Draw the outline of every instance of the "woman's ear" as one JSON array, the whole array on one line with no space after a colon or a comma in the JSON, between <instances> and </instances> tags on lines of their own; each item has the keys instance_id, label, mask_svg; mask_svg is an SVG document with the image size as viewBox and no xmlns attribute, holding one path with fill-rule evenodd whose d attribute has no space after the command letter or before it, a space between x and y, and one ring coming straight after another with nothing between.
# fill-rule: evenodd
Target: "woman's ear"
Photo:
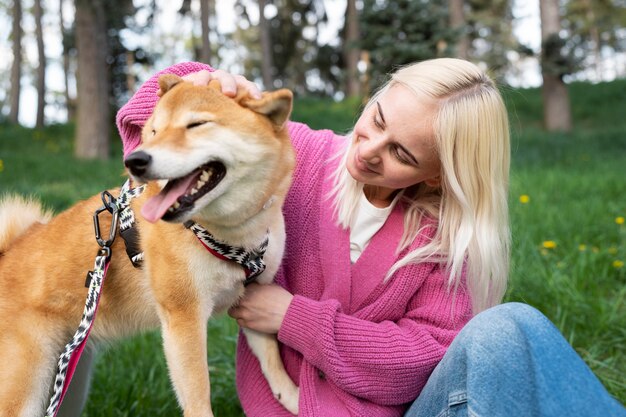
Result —
<instances>
[{"instance_id":1,"label":"woman's ear","mask_svg":"<svg viewBox=\"0 0 626 417\"><path fill-rule=\"evenodd\" d=\"M438 175L437 176L427 179L423 182L427 185L431 187L436 188L440 187L441 183L441 177L442 176Z\"/></svg>"}]
</instances>

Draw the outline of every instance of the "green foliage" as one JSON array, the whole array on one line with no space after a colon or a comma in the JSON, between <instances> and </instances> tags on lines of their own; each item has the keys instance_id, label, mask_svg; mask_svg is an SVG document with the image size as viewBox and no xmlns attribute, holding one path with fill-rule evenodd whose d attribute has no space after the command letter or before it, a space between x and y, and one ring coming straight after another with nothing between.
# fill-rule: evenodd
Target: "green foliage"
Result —
<instances>
[{"instance_id":1,"label":"green foliage","mask_svg":"<svg viewBox=\"0 0 626 417\"><path fill-rule=\"evenodd\" d=\"M626 265L626 224L621 223L626 215L626 186L623 175L626 158L626 122L621 109L626 97L626 80L594 85L577 83L570 86L575 128L572 134L552 135L541 131L541 94L539 89L504 91L512 126L512 158L510 208L513 237L511 276L507 300L523 301L537 307L555 323L613 395L626 403L626 351ZM0 190L36 195L58 210L105 188L121 184L122 161L115 158L110 162L79 161L72 159L72 126L53 126L39 131L0 124ZM97 359L91 397L82 417L180 415L168 378L159 333L155 331L117 343L100 353ZM234 352L237 334L236 324L225 315L209 322L208 358L211 369L212 399L216 416L242 416L234 385ZM360 102L338 103L316 99L296 101L293 119L308 123L315 128L330 128L345 133L354 123ZM122 155L119 147L114 154Z\"/></svg>"},{"instance_id":2,"label":"green foliage","mask_svg":"<svg viewBox=\"0 0 626 417\"><path fill-rule=\"evenodd\" d=\"M339 71L338 65L341 58L339 45L319 44L317 35L328 19L324 2L320 0L276 0L268 3L276 7L277 13L268 20L271 42L274 84L274 88L285 87L290 88L299 94L312 93L332 95L338 88L339 79L336 75ZM261 77L261 62L265 59L260 51L259 27L254 25L248 14L248 0L236 0L234 9L240 17L236 36L239 43L243 43L249 52L242 61L247 75L252 79ZM309 75L314 75L320 82L310 83ZM252 8L258 7L253 3Z\"/></svg>"},{"instance_id":3,"label":"green foliage","mask_svg":"<svg viewBox=\"0 0 626 417\"><path fill-rule=\"evenodd\" d=\"M456 35L448 26L448 19L447 8L440 2L434 2L423 0L401 0L397 1L383 0L364 0L360 18L361 30L361 40L360 47L370 52L372 79L373 85L379 85L385 75L390 72L396 67L413 62L436 57L440 51L443 45L453 42Z\"/></svg>"},{"instance_id":4,"label":"green foliage","mask_svg":"<svg viewBox=\"0 0 626 417\"><path fill-rule=\"evenodd\" d=\"M474 61L485 62L492 72L500 78L509 69L510 61L506 52L519 47L518 42L513 35L512 30L513 25L512 0L473 0L468 2L467 25L468 35L473 46L470 52L470 58Z\"/></svg>"},{"instance_id":5,"label":"green foliage","mask_svg":"<svg viewBox=\"0 0 626 417\"><path fill-rule=\"evenodd\" d=\"M546 73L558 76L562 79L566 75L571 74L582 69L582 58L576 56L574 50L568 42L558 34L552 34L542 41L541 60L542 71Z\"/></svg>"},{"instance_id":6,"label":"green foliage","mask_svg":"<svg viewBox=\"0 0 626 417\"><path fill-rule=\"evenodd\" d=\"M609 48L617 51L624 50L623 37L620 33L626 25L626 3L622 0L568 0L565 4L565 15L563 21L563 26L568 32L568 36L577 49L579 55L591 55L594 49ZM594 44L599 41L599 45Z\"/></svg>"}]
</instances>

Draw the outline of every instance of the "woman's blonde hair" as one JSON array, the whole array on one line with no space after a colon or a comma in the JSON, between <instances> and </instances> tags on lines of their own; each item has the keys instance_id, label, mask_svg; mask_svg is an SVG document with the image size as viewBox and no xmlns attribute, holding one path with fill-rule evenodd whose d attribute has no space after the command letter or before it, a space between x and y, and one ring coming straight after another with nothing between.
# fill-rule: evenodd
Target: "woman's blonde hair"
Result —
<instances>
[{"instance_id":1,"label":"woman's blonde hair","mask_svg":"<svg viewBox=\"0 0 626 417\"><path fill-rule=\"evenodd\" d=\"M403 236L397 248L398 253L410 246L419 233L422 216L428 216L438 220L437 232L429 243L409 253L393 265L385 279L405 265L430 260L444 262L449 275L449 287L456 289L460 285L467 285L475 314L500 302L505 292L509 268L510 235L507 206L510 158L509 127L505 105L495 84L483 70L468 61L450 58L441 58L421 62L403 67L392 74L390 79L374 94L365 107L371 106L392 86L400 84L419 96L435 98L439 105L438 112L433 122L437 149L441 162L441 188L431 188L422 183L404 190L401 198L406 206ZM347 153L345 151L334 176L335 185L332 193L338 225L350 227L357 211L359 198L363 190L363 184L353 179L346 169ZM460 282L464 270L466 274L466 283ZM348 149L352 141L349 133Z\"/></svg>"}]
</instances>

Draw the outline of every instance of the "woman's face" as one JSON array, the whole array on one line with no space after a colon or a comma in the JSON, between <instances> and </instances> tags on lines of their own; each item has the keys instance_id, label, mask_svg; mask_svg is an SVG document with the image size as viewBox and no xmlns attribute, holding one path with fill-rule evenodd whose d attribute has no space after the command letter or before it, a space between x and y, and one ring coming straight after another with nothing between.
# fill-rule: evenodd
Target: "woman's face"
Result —
<instances>
[{"instance_id":1,"label":"woman's face","mask_svg":"<svg viewBox=\"0 0 626 417\"><path fill-rule=\"evenodd\" d=\"M437 109L437 103L431 98L419 96L402 85L396 84L385 93L362 114L356 124L353 133L353 142L348 152L347 169L354 179L365 184L366 193L371 200L390 201L395 191L423 182L434 187L439 185L441 164L435 148L435 138L433 124Z\"/></svg>"}]
</instances>

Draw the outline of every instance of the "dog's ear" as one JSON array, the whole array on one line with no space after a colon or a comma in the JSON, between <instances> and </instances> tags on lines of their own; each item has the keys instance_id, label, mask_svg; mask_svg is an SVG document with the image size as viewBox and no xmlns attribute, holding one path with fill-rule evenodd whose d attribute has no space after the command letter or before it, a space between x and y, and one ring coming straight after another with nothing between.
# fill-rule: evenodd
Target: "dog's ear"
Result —
<instances>
[{"instance_id":1,"label":"dog's ear","mask_svg":"<svg viewBox=\"0 0 626 417\"><path fill-rule=\"evenodd\" d=\"M164 74L159 77L158 81L160 89L157 93L159 97L163 96L167 92L176 85L184 81L181 77L173 74Z\"/></svg>"},{"instance_id":2,"label":"dog's ear","mask_svg":"<svg viewBox=\"0 0 626 417\"><path fill-rule=\"evenodd\" d=\"M264 92L261 99L253 99L249 97L245 98L241 102L242 105L260 114L262 114L269 118L272 123L279 128L283 128L282 127L289 117L292 109L293 95L291 91L287 89L282 89L272 92Z\"/></svg>"}]
</instances>

